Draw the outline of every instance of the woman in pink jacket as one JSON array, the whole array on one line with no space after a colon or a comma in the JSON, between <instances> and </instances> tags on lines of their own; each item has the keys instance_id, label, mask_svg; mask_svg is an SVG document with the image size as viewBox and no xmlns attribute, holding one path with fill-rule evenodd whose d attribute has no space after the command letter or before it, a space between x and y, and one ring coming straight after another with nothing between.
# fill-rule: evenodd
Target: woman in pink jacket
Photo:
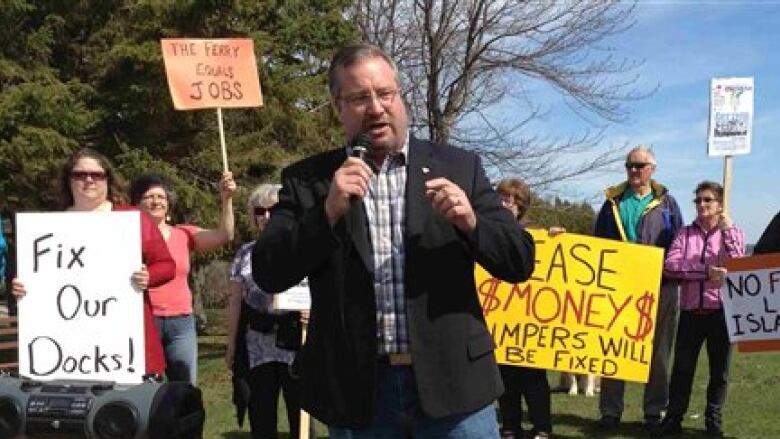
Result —
<instances>
[{"instance_id":1,"label":"woman in pink jacket","mask_svg":"<svg viewBox=\"0 0 780 439\"><path fill-rule=\"evenodd\" d=\"M681 312L676 337L674 362L670 384L668 410L659 430L664 436L682 432L681 422L688 407L697 360L702 345L706 342L710 373L707 391L705 414L706 435L712 437L723 437L721 413L726 394L731 348L727 332L720 292L726 273L724 263L727 259L743 256L745 251L743 232L730 221L722 206L724 188L719 184L705 180L696 187L694 200L697 216L692 224L684 227L678 232L666 256L665 273L670 277L679 279L681 284L680 305Z\"/></svg>"}]
</instances>

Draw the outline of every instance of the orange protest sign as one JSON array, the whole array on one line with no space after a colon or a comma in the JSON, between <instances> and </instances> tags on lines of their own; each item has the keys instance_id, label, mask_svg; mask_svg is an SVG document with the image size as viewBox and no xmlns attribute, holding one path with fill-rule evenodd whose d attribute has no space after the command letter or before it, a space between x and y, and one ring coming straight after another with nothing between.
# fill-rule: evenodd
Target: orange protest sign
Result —
<instances>
[{"instance_id":1,"label":"orange protest sign","mask_svg":"<svg viewBox=\"0 0 780 439\"><path fill-rule=\"evenodd\" d=\"M161 44L164 62L170 91L175 108L179 110L187 110L209 108L236 108L262 106L262 99L252 39L162 39Z\"/></svg>"}]
</instances>

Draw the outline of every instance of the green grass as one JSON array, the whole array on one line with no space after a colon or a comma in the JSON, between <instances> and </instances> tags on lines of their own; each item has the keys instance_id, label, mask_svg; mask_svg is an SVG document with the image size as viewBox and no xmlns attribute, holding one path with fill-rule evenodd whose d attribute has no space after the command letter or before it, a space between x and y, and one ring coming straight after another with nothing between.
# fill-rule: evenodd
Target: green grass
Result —
<instances>
[{"instance_id":1,"label":"green grass","mask_svg":"<svg viewBox=\"0 0 780 439\"><path fill-rule=\"evenodd\" d=\"M780 438L780 411L780 353L764 353L742 354L735 352L732 360L729 390L724 413L724 430L729 438ZM245 421L243 430L238 427L232 402L232 387L223 359L225 340L224 310L209 311L209 335L199 338L199 384L203 392L207 414L204 438L250 439L248 420ZM556 438L627 438L648 437L642 428L642 385L628 383L626 387L625 404L626 408L621 426L613 435L607 436L596 428L598 417L598 397L570 396L556 392L552 396L553 425ZM683 425L685 432L679 438L688 439L702 437L704 425L703 414L708 369L706 363L706 357L704 349L701 354L689 410ZM288 432L286 413L280 401L279 412L279 432ZM316 429L318 437L326 437L327 429L317 422ZM558 383L558 373L550 372L549 379L551 387Z\"/></svg>"},{"instance_id":2,"label":"green grass","mask_svg":"<svg viewBox=\"0 0 780 439\"><path fill-rule=\"evenodd\" d=\"M198 384L203 393L204 403L206 411L206 423L203 437L209 439L251 439L248 416L244 417L243 428L238 427L235 410L232 400L232 388L231 379L224 361L224 357L226 338L226 311L220 310L209 310L207 335L199 337L199 357ZM284 407L283 399L279 397L278 420L280 437L284 439L289 437L286 411ZM313 420L318 437L327 437L327 427Z\"/></svg>"}]
</instances>

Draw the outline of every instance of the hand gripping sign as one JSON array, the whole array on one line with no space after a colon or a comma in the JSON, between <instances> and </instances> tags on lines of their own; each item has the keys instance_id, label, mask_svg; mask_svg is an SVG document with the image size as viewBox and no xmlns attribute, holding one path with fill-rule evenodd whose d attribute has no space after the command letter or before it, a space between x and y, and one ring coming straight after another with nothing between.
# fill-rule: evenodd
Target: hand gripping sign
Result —
<instances>
[{"instance_id":1,"label":"hand gripping sign","mask_svg":"<svg viewBox=\"0 0 780 439\"><path fill-rule=\"evenodd\" d=\"M531 278L525 283L510 284L494 278L478 265L475 274L479 297L487 323L497 347L496 354L498 363L603 376L630 381L647 382L653 343L663 262L663 250L659 248L571 234L548 237L546 231L532 230L536 251L535 268Z\"/></svg>"},{"instance_id":2,"label":"hand gripping sign","mask_svg":"<svg viewBox=\"0 0 780 439\"><path fill-rule=\"evenodd\" d=\"M170 92L176 110L191 110L216 107L217 111L224 170L228 169L221 108L259 107L263 105L252 39L161 39L161 46Z\"/></svg>"}]
</instances>

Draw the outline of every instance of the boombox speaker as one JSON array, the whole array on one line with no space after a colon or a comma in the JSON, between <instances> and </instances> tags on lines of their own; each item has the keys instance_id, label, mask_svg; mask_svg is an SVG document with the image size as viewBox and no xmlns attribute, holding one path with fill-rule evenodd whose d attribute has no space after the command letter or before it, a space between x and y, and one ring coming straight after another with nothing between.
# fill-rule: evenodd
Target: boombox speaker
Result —
<instances>
[{"instance_id":1,"label":"boombox speaker","mask_svg":"<svg viewBox=\"0 0 780 439\"><path fill-rule=\"evenodd\" d=\"M122 386L104 382L64 381L41 382L5 376L0 376L0 439L29 438L39 437L65 439L201 439L205 415L200 390L187 383L177 382L162 383L148 382L136 385Z\"/></svg>"}]
</instances>

